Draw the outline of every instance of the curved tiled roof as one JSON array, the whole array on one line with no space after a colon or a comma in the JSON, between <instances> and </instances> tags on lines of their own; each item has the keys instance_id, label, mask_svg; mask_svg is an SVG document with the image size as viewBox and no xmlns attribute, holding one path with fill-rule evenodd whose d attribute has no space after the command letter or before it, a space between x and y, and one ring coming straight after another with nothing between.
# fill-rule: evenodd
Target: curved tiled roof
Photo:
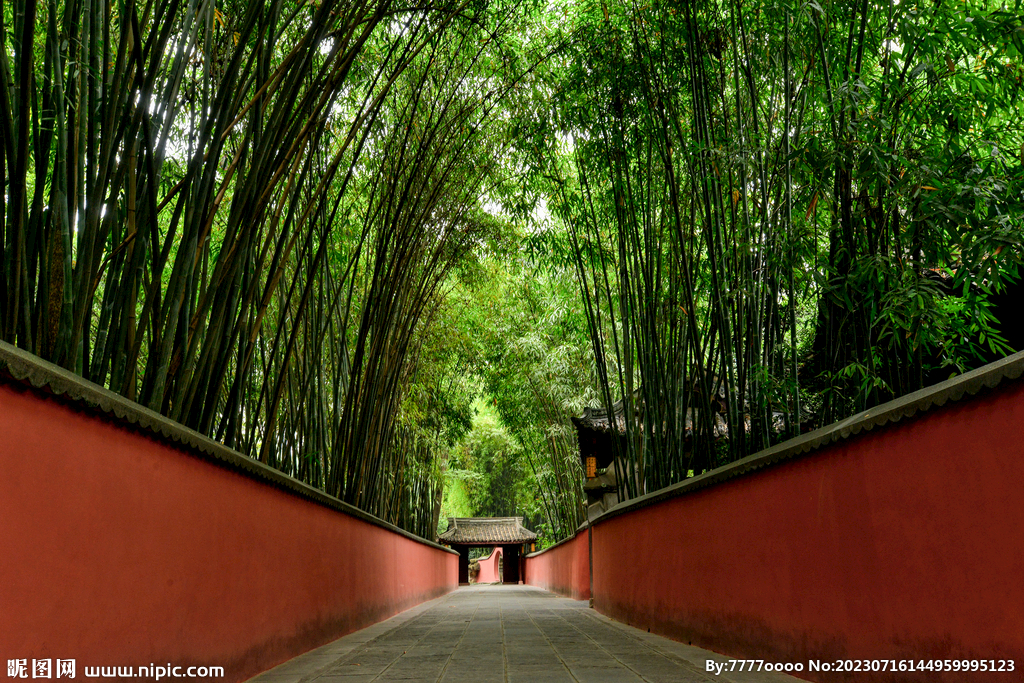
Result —
<instances>
[{"instance_id":1,"label":"curved tiled roof","mask_svg":"<svg viewBox=\"0 0 1024 683\"><path fill-rule=\"evenodd\" d=\"M614 404L611 413L605 407L586 407L581 417L571 417L570 419L577 429L586 429L606 433L611 432L612 412L614 415L615 427L618 434L625 434L625 418L623 401L619 400Z\"/></svg>"},{"instance_id":2,"label":"curved tiled roof","mask_svg":"<svg viewBox=\"0 0 1024 683\"><path fill-rule=\"evenodd\" d=\"M571 422L577 427L578 434L582 436L582 430L588 430L608 434L612 432L612 416L605 407L586 407L581 417L570 417ZM711 420L714 439L729 438L729 426L725 419L717 410L713 410ZM615 430L619 435L626 435L626 422L623 403L620 399L613 406ZM700 422L702 411L698 408L688 407L685 412L684 427L686 438L691 438L694 428L695 419ZM780 412L772 412L772 427L776 433L781 433L785 429L784 414ZM744 413L744 430L749 433L750 429L751 417L749 413ZM644 426L637 416L638 423L635 429L643 430Z\"/></svg>"},{"instance_id":3,"label":"curved tiled roof","mask_svg":"<svg viewBox=\"0 0 1024 683\"><path fill-rule=\"evenodd\" d=\"M522 526L522 517L492 517L470 518L450 518L448 520L448 529L438 537L440 543L479 544L525 543L535 541L537 537L535 533Z\"/></svg>"}]
</instances>

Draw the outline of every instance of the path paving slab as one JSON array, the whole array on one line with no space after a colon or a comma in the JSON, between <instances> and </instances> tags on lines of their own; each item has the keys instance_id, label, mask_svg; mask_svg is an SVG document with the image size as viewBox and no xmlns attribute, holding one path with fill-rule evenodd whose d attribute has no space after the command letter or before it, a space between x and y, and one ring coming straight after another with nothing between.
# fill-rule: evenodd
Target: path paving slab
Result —
<instances>
[{"instance_id":1,"label":"path paving slab","mask_svg":"<svg viewBox=\"0 0 1024 683\"><path fill-rule=\"evenodd\" d=\"M672 641L622 624L589 609L587 602L558 597L535 587L490 585L462 588L304 654L250 679L250 683L757 683L792 683L799 679L776 673L733 672L716 675L705 671L707 660L728 661L723 655Z\"/></svg>"}]
</instances>

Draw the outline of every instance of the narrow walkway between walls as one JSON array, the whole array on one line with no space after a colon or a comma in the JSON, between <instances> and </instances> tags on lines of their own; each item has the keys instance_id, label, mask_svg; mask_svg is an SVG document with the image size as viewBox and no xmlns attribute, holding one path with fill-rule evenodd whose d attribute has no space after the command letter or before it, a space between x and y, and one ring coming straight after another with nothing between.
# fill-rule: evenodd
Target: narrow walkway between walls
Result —
<instances>
[{"instance_id":1,"label":"narrow walkway between walls","mask_svg":"<svg viewBox=\"0 0 1024 683\"><path fill-rule=\"evenodd\" d=\"M738 672L717 674L706 671L707 661L726 662L728 657L682 644L619 623L589 609L586 602L563 598L534 587L517 585L467 586L295 658L249 680L253 683L352 683L392 681L450 683L682 683L780 683L799 680L783 674Z\"/></svg>"}]
</instances>

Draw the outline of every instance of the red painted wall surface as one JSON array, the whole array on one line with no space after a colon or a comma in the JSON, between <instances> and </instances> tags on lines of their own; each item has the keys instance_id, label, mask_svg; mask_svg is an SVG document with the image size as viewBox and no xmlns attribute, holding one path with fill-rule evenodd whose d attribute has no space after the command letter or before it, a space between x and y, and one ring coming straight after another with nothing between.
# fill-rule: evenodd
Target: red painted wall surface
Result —
<instances>
[{"instance_id":1,"label":"red painted wall surface","mask_svg":"<svg viewBox=\"0 0 1024 683\"><path fill-rule=\"evenodd\" d=\"M7 658L76 658L77 678L83 677L83 666L201 665L225 667L225 681L239 681L307 650L457 587L457 556L285 492L149 437L0 381L0 654Z\"/></svg>"},{"instance_id":2,"label":"red painted wall surface","mask_svg":"<svg viewBox=\"0 0 1024 683\"><path fill-rule=\"evenodd\" d=\"M1024 423L1024 382L1017 383L836 444L787 463L597 523L593 528L595 608L615 619L734 656L807 663L807 659L1015 659L1014 674L796 674L813 681L1024 681Z\"/></svg>"},{"instance_id":3,"label":"red painted wall surface","mask_svg":"<svg viewBox=\"0 0 1024 683\"><path fill-rule=\"evenodd\" d=\"M500 581L499 568L499 562L502 552L500 548L494 548L488 557L479 559L480 572L476 582L482 584L494 583Z\"/></svg>"},{"instance_id":4,"label":"red painted wall surface","mask_svg":"<svg viewBox=\"0 0 1024 683\"><path fill-rule=\"evenodd\" d=\"M526 557L524 583L536 586L564 596L579 600L590 599L590 583L589 550L587 531L580 532L572 539L553 547Z\"/></svg>"}]
</instances>

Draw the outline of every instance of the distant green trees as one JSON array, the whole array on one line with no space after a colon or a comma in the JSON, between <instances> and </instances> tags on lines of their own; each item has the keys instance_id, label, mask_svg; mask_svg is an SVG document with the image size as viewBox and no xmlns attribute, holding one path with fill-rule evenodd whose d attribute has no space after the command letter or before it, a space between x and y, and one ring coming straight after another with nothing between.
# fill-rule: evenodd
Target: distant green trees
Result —
<instances>
[{"instance_id":1,"label":"distant green trees","mask_svg":"<svg viewBox=\"0 0 1024 683\"><path fill-rule=\"evenodd\" d=\"M493 252L464 274L440 316L439 325L463 336L464 373L458 382L475 394L473 425L462 441L447 453L445 515L494 516L523 515L530 527L540 533L542 543L554 541L574 532L583 518L582 477L574 431L568 418L597 400L590 347L570 272L537 270L537 260L519 252L520 238L515 239L512 249Z\"/></svg>"}]
</instances>

